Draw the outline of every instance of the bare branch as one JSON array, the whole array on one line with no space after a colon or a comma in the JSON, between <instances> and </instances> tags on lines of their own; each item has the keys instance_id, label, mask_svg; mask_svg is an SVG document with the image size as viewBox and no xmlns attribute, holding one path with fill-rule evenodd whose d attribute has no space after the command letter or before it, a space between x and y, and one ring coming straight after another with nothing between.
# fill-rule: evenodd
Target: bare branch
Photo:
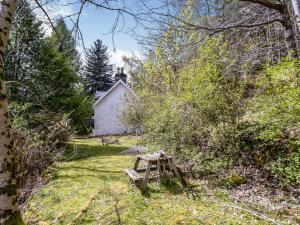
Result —
<instances>
[{"instance_id":1,"label":"bare branch","mask_svg":"<svg viewBox=\"0 0 300 225\"><path fill-rule=\"evenodd\" d=\"M47 18L49 22L51 27L52 27L53 31L55 32L59 39L59 34L58 34L52 21L50 17L44 8L38 1L39 0L34 0L35 2L38 6L43 12Z\"/></svg>"},{"instance_id":2,"label":"bare branch","mask_svg":"<svg viewBox=\"0 0 300 225\"><path fill-rule=\"evenodd\" d=\"M276 10L280 12L280 13L284 13L285 7L286 9L286 4L279 3L275 3L267 0L240 0L240 1L253 3L255 4L259 4L268 8Z\"/></svg>"}]
</instances>

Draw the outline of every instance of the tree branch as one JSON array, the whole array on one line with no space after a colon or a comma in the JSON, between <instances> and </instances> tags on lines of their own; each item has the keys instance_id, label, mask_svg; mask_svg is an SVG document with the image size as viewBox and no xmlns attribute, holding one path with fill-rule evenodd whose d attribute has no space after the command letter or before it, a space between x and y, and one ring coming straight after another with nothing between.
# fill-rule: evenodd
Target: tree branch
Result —
<instances>
[{"instance_id":1,"label":"tree branch","mask_svg":"<svg viewBox=\"0 0 300 225\"><path fill-rule=\"evenodd\" d=\"M261 5L271 9L279 11L280 13L284 13L284 12L286 8L286 4L272 2L267 0L239 0L243 2L248 2Z\"/></svg>"},{"instance_id":2,"label":"tree branch","mask_svg":"<svg viewBox=\"0 0 300 225\"><path fill-rule=\"evenodd\" d=\"M35 2L38 6L43 12L47 18L49 22L51 27L52 27L53 31L55 32L59 39L59 35L56 30L54 24L53 24L51 19L47 12L46 11L43 7L38 1L39 0L34 0Z\"/></svg>"}]
</instances>

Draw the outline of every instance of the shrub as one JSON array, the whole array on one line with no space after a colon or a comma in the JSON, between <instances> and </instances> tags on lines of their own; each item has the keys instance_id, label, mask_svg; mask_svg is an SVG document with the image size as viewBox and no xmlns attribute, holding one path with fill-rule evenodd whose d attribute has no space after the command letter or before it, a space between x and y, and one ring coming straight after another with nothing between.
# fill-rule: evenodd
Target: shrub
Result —
<instances>
[{"instance_id":1,"label":"shrub","mask_svg":"<svg viewBox=\"0 0 300 225\"><path fill-rule=\"evenodd\" d=\"M237 133L236 133L239 119L243 113L243 104L242 100L244 87L243 82L233 75L223 72L229 62L225 51L226 45L223 45L219 39L207 40L206 47L200 46L198 52L199 57L189 61L186 65L176 71L172 71L168 61L164 59L165 54L163 49L158 48L155 55L151 56L144 66L143 72L147 74L146 78L136 91L138 98L136 105L141 105L144 107L132 107L128 112L126 116L127 121L136 121L137 115L142 115L142 119L137 120L144 133L144 138L148 143L159 145L200 173L214 174L218 174L219 170L230 165L231 161L229 156L234 155L238 149ZM139 89L140 86L144 87Z\"/></svg>"},{"instance_id":2,"label":"shrub","mask_svg":"<svg viewBox=\"0 0 300 225\"><path fill-rule=\"evenodd\" d=\"M272 66L266 66L257 81L257 86L258 90L256 96L251 100L250 108L252 116L248 120L255 124L253 127L257 129L256 138L257 147L262 155L264 155L264 168L269 171L277 179L283 184L300 184L300 164L299 162L300 156L300 81L299 77L300 67L299 60L289 60L287 59L276 65Z\"/></svg>"},{"instance_id":3,"label":"shrub","mask_svg":"<svg viewBox=\"0 0 300 225\"><path fill-rule=\"evenodd\" d=\"M150 54L142 70L143 74L141 84L136 86L138 103L128 111L126 120L136 122L144 133L144 138L146 142L160 146L182 161L182 163L199 175L219 176L225 172L241 166L258 168L263 176L275 180L283 185L299 185L300 155L300 65L299 60L286 59L277 65L268 65L254 77L241 76L237 71L231 70L234 63L227 54L226 44L221 43L220 39L214 38L206 41L206 45L199 47L196 56L181 64L181 67L176 67L168 57L168 49L158 48Z\"/></svg>"},{"instance_id":4,"label":"shrub","mask_svg":"<svg viewBox=\"0 0 300 225\"><path fill-rule=\"evenodd\" d=\"M220 185L225 186L227 188L233 188L245 183L247 182L246 178L240 175L235 171L230 171L228 175L224 178L221 180Z\"/></svg>"},{"instance_id":5,"label":"shrub","mask_svg":"<svg viewBox=\"0 0 300 225\"><path fill-rule=\"evenodd\" d=\"M65 148L65 144L69 139L72 133L70 128L68 119L64 116L48 112L39 115L39 119L42 119L44 123L32 130L28 130L21 126L15 122L12 130L12 134L15 144L14 152L16 163L17 184L21 203L22 203L29 197L33 190L39 187L44 181L41 176L50 165L59 159Z\"/></svg>"}]
</instances>

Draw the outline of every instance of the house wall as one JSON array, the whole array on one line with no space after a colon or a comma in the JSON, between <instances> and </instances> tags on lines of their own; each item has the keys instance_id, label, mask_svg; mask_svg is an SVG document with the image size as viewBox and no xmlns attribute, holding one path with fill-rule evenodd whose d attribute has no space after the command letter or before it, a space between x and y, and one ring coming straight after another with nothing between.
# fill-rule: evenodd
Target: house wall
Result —
<instances>
[{"instance_id":1,"label":"house wall","mask_svg":"<svg viewBox=\"0 0 300 225\"><path fill-rule=\"evenodd\" d=\"M112 91L99 102L94 106L94 135L96 136L100 135L115 134L122 134L129 131L129 128L121 122L120 118L121 114L124 109L125 105L125 96L128 91L121 83L112 90Z\"/></svg>"}]
</instances>

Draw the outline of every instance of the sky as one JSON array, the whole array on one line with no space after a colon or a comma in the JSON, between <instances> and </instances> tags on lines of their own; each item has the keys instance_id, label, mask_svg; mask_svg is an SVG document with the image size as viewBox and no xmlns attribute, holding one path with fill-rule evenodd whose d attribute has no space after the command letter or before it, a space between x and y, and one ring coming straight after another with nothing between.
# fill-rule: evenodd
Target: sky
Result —
<instances>
[{"instance_id":1,"label":"sky","mask_svg":"<svg viewBox=\"0 0 300 225\"><path fill-rule=\"evenodd\" d=\"M84 8L83 12L80 18L80 28L83 35L84 43L86 48L90 48L94 41L98 39L102 40L103 44L107 46L109 53L111 56L111 63L115 64L117 68L124 66L124 62L122 60L122 55L128 56L132 56L132 54L140 58L142 57L141 50L141 46L138 45L138 41L134 38L131 32L127 32L132 28L135 27L135 23L133 19L129 16L125 16L125 22L123 25L123 20L121 20L117 29L114 36L114 42L112 41L112 37L111 30L115 21L117 14L111 11L95 9L95 7L89 6ZM76 13L78 10L78 6L74 5L69 5L67 4L69 0L56 0L57 3L49 6L45 6L45 8L52 19L62 16L62 17ZM37 11L38 16L46 18L45 17L42 11ZM67 19L65 20L70 28L73 24ZM78 46L79 51L83 54L83 50L82 46ZM52 32L48 25L47 31ZM77 17L73 17L74 19Z\"/></svg>"},{"instance_id":2,"label":"sky","mask_svg":"<svg viewBox=\"0 0 300 225\"><path fill-rule=\"evenodd\" d=\"M122 30L118 29L114 36L114 42L112 39L112 35L111 30L116 17L116 13L108 11L100 11L89 7L82 16L80 20L80 28L82 32L86 48L90 47L96 39L100 39L107 46L111 56L111 62L116 64L116 66L123 66L123 62L121 58L123 55L130 56L134 54L139 57L141 56L141 46L138 45L137 41L130 32L128 32L129 28L134 27L134 22L130 18L126 17L125 26ZM120 28L122 25L120 23ZM113 50L115 46L115 51Z\"/></svg>"}]
</instances>

